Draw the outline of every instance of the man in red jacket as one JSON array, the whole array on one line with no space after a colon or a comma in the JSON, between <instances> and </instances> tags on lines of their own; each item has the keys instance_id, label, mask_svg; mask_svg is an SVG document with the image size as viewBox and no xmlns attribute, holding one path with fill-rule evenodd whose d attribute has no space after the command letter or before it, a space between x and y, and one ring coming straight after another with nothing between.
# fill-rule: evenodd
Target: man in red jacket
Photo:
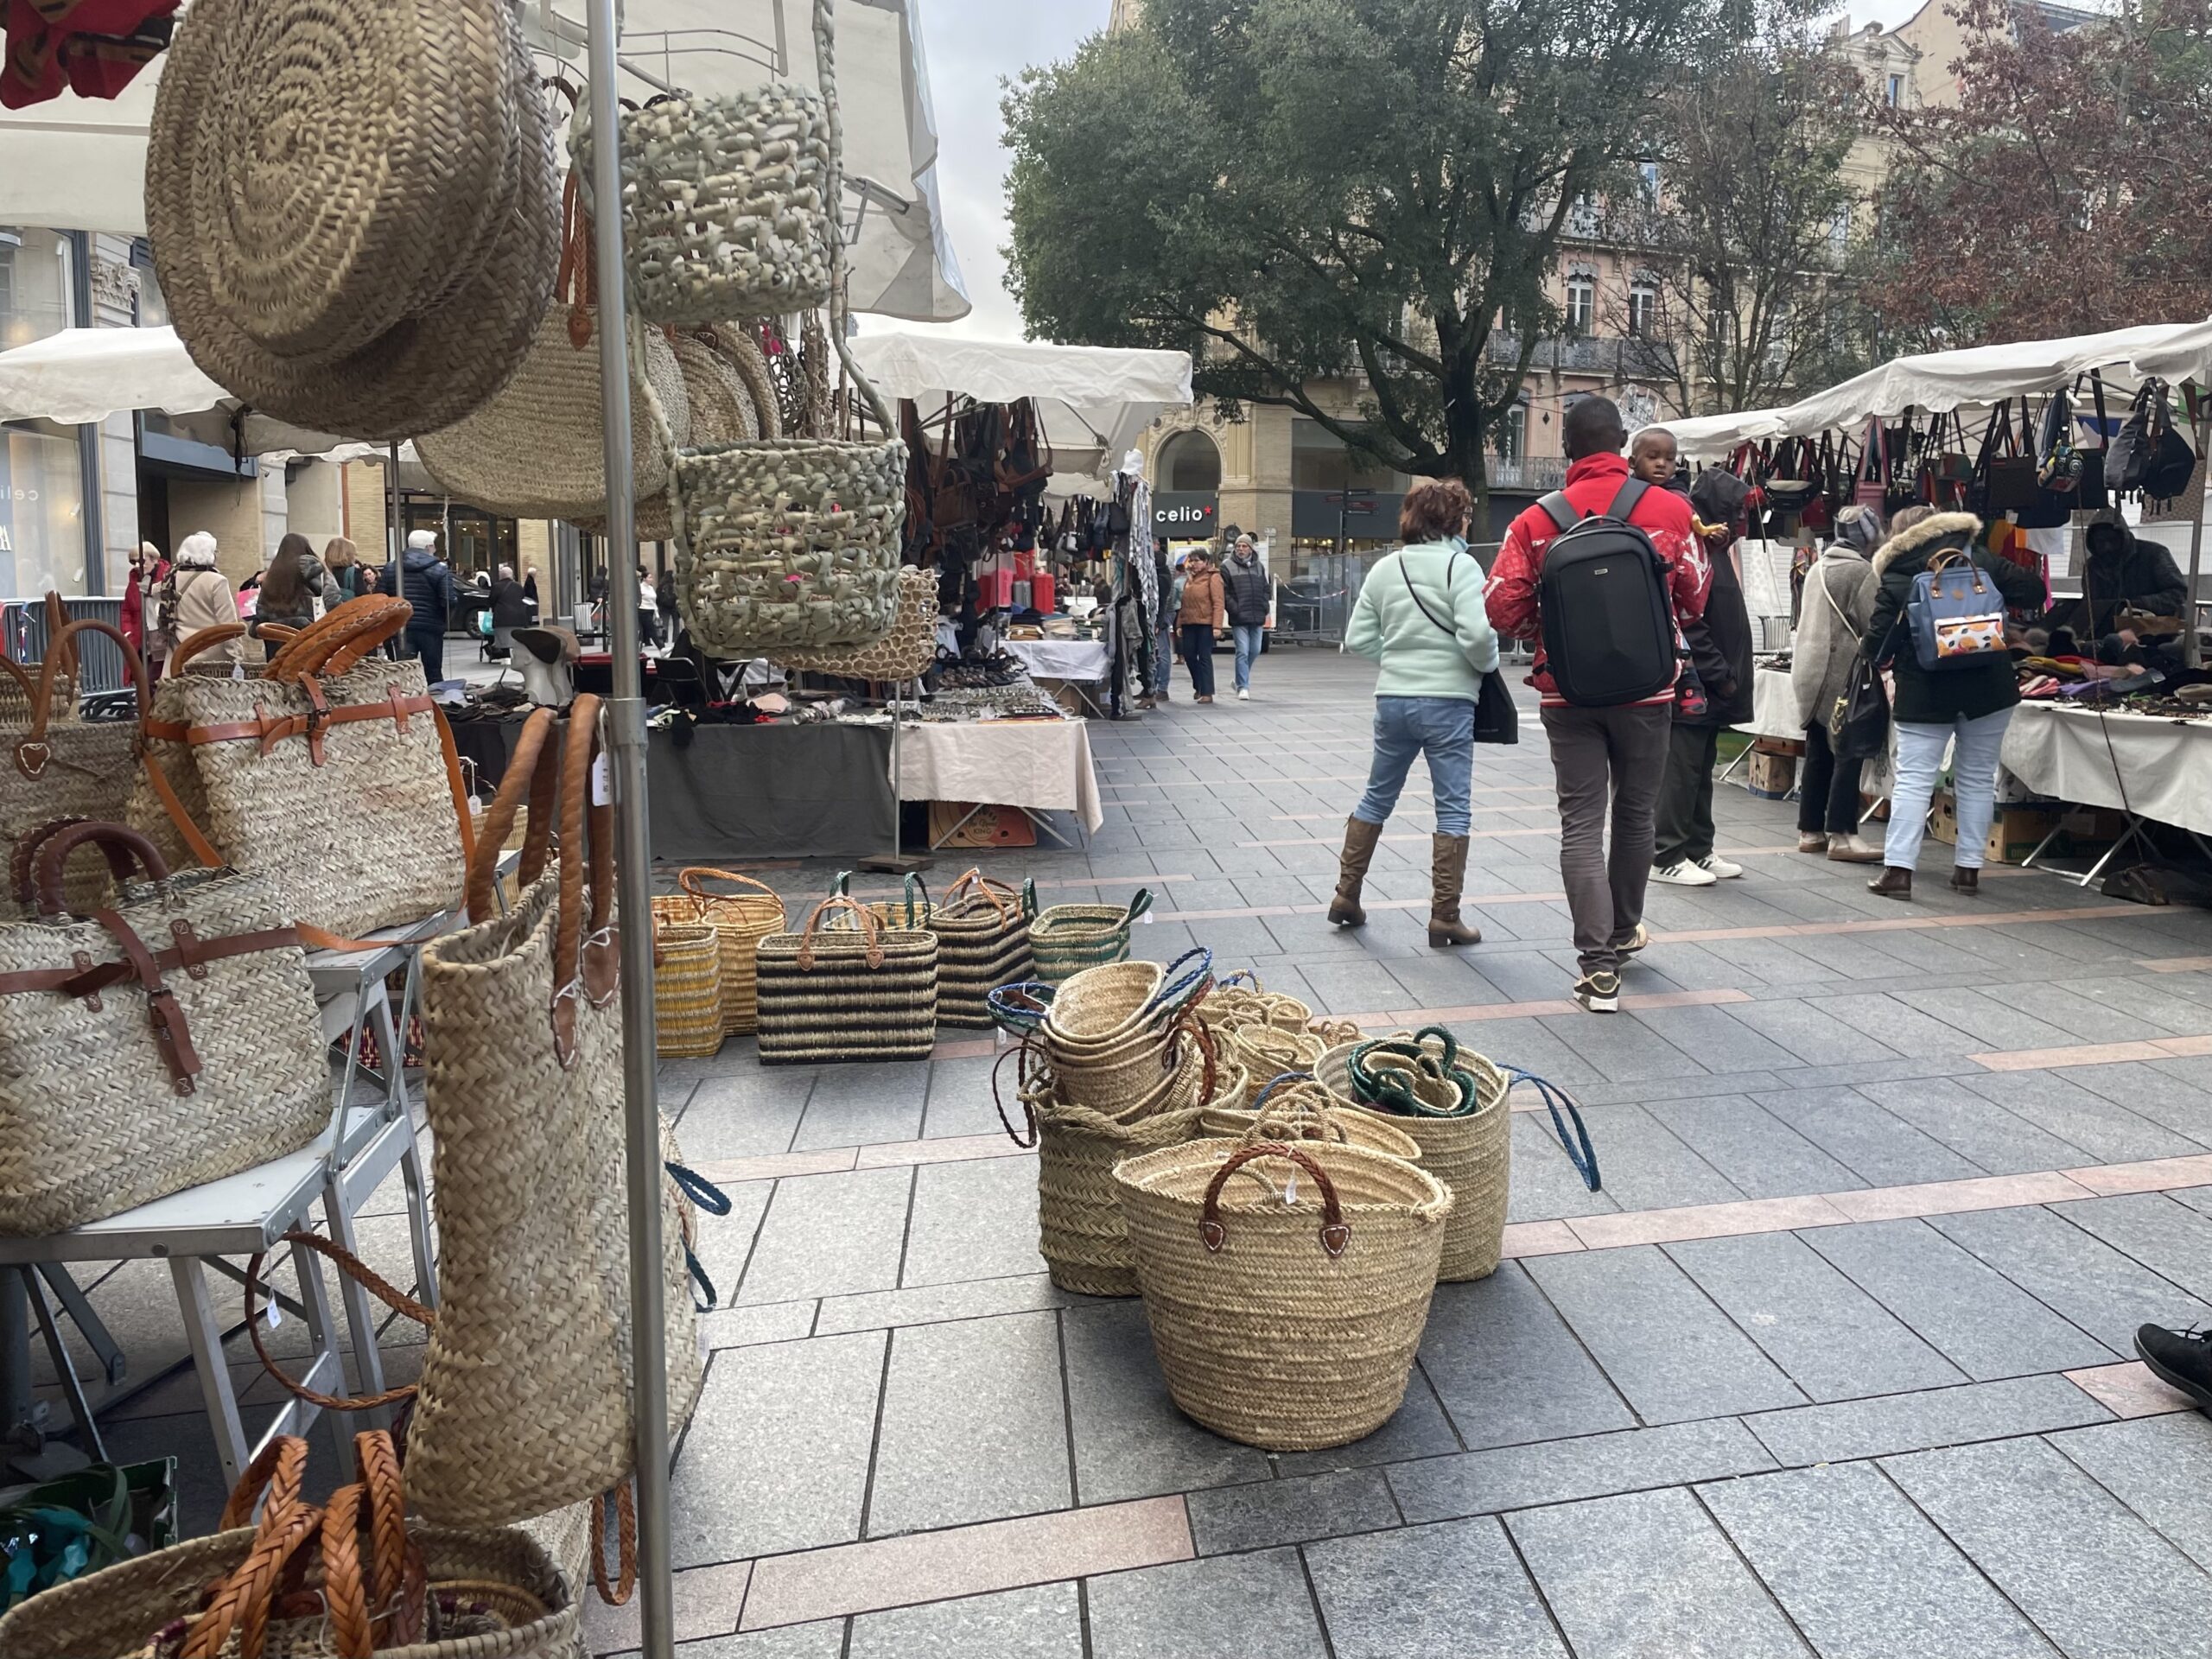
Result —
<instances>
[{"instance_id":1,"label":"man in red jacket","mask_svg":"<svg viewBox=\"0 0 2212 1659\"><path fill-rule=\"evenodd\" d=\"M1602 707L1571 706L1560 696L1543 655L1538 582L1546 551L1559 529L1540 504L1516 518L1492 569L1487 594L1490 620L1499 634L1538 642L1531 682L1542 694L1541 716L1553 756L1561 821L1560 868L1573 918L1580 974L1574 990L1579 1003L1595 1013L1618 1011L1621 966L1646 943L1642 917L1655 840L1654 812L1669 748L1674 697L1671 690L1641 703ZM1561 431L1570 466L1563 494L1584 515L1605 512L1629 478L1625 429L1618 407L1609 399L1591 396L1567 410ZM1678 625L1701 616L1713 575L1709 559L1694 533L1689 503L1673 491L1652 489L1636 503L1629 521L1646 531L1669 569L1669 594ZM1612 841L1609 859L1604 834L1610 800Z\"/></svg>"}]
</instances>

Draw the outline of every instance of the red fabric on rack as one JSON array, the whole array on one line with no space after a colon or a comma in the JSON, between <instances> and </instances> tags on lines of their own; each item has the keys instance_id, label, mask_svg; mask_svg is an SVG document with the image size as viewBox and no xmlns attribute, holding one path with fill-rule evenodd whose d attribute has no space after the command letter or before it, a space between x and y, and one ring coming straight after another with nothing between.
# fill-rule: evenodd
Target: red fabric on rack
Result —
<instances>
[{"instance_id":1,"label":"red fabric on rack","mask_svg":"<svg viewBox=\"0 0 2212 1659\"><path fill-rule=\"evenodd\" d=\"M0 60L0 106L19 108L55 98L66 88L84 98L113 99L167 46L180 0L5 0L4 60Z\"/></svg>"}]
</instances>

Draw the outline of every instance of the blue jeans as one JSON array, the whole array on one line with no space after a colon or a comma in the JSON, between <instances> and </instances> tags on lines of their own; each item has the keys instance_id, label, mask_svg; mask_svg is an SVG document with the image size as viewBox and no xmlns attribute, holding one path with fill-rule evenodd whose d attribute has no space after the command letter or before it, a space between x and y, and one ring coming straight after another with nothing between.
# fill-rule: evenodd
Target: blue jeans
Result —
<instances>
[{"instance_id":1,"label":"blue jeans","mask_svg":"<svg viewBox=\"0 0 2212 1659\"><path fill-rule=\"evenodd\" d=\"M1427 754L1434 800L1436 834L1465 837L1471 830L1471 795L1475 703L1461 698L1381 696L1376 699L1373 757L1367 790L1351 816L1377 826L1389 821L1416 754Z\"/></svg>"},{"instance_id":2,"label":"blue jeans","mask_svg":"<svg viewBox=\"0 0 2212 1659\"><path fill-rule=\"evenodd\" d=\"M1251 665L1262 651L1263 627L1259 625L1232 625L1232 632L1235 645L1235 687L1240 692L1249 688Z\"/></svg>"},{"instance_id":3,"label":"blue jeans","mask_svg":"<svg viewBox=\"0 0 2212 1659\"><path fill-rule=\"evenodd\" d=\"M1155 693L1163 694L1169 689L1171 665L1174 657L1176 630L1173 623L1160 626L1156 632L1153 688Z\"/></svg>"},{"instance_id":4,"label":"blue jeans","mask_svg":"<svg viewBox=\"0 0 2212 1659\"><path fill-rule=\"evenodd\" d=\"M1938 725L1897 721L1897 773L1891 793L1891 811L1885 841L1885 864L1909 870L1916 866L1947 747L1956 738L1953 772L1957 823L1955 868L1982 868L1994 810L1993 797L2001 744L2014 710L2009 707L1982 717Z\"/></svg>"}]
</instances>

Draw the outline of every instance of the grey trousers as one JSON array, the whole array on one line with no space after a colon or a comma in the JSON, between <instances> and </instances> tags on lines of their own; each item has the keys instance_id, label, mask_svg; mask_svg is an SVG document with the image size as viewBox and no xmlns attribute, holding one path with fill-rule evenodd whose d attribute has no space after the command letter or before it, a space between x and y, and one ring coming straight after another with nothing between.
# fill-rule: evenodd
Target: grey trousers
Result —
<instances>
[{"instance_id":1,"label":"grey trousers","mask_svg":"<svg viewBox=\"0 0 2212 1659\"><path fill-rule=\"evenodd\" d=\"M1619 969L1619 946L1630 941L1642 918L1655 842L1655 808L1670 750L1671 704L1600 708L1547 707L1541 711L1554 763L1561 822L1560 872L1574 925L1574 941L1581 969L1586 973ZM1605 836L1610 805L1611 841L1609 853Z\"/></svg>"}]
</instances>

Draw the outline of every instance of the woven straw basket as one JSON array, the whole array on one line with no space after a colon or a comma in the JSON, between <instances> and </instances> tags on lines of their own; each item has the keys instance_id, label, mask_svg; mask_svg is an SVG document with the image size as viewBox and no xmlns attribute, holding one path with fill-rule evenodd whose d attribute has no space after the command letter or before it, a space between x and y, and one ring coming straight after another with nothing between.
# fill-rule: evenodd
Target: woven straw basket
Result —
<instances>
[{"instance_id":1,"label":"woven straw basket","mask_svg":"<svg viewBox=\"0 0 2212 1659\"><path fill-rule=\"evenodd\" d=\"M1351 1146L1304 1141L1297 1147L1206 1138L1128 1160L1114 1174L1159 1362L1177 1406L1197 1421L1229 1439L1275 1451L1313 1450L1349 1444L1378 1429L1399 1409L1427 1317L1453 1194L1434 1176L1400 1160Z\"/></svg>"},{"instance_id":2,"label":"woven straw basket","mask_svg":"<svg viewBox=\"0 0 2212 1659\"><path fill-rule=\"evenodd\" d=\"M775 660L788 668L866 680L899 683L917 677L933 663L938 645L937 633L938 582L933 574L914 566L902 566L898 574L897 616L890 632L872 645L822 651L787 650L778 653Z\"/></svg>"},{"instance_id":3,"label":"woven straw basket","mask_svg":"<svg viewBox=\"0 0 2212 1659\"><path fill-rule=\"evenodd\" d=\"M682 380L685 416L679 421L671 404L670 436L679 443L705 447L756 439L761 435L762 420L748 385L719 348L689 334L677 334L665 338ZM666 542L675 537L669 496L664 482L660 489L634 497L633 535L639 542ZM594 536L606 534L604 518L588 515L572 521ZM651 410L641 410L638 417L651 420ZM647 382L658 385L648 372Z\"/></svg>"},{"instance_id":4,"label":"woven straw basket","mask_svg":"<svg viewBox=\"0 0 2212 1659\"><path fill-rule=\"evenodd\" d=\"M87 621L67 626L53 637L35 681L10 662L4 684L27 686L26 715L8 747L12 764L0 764L0 853L13 860L41 828L65 818L116 822L124 818L143 740L141 728L121 722L90 722L76 720L67 667L73 660L73 639L87 630L111 638L120 646L137 684L141 710L151 703L143 659L118 631L101 622ZM72 860L66 888L71 911L87 914L106 902L114 892L107 867L89 844Z\"/></svg>"},{"instance_id":5,"label":"woven straw basket","mask_svg":"<svg viewBox=\"0 0 2212 1659\"><path fill-rule=\"evenodd\" d=\"M1389 1116L1387 1121L1421 1144L1421 1165L1452 1189L1457 1204L1446 1235L1439 1278L1448 1283L1482 1279L1495 1272L1500 1262L1510 1197L1511 1144L1507 1082L1502 1071L1484 1057L1462 1049L1456 1057L1457 1069L1476 1084L1478 1109L1471 1116L1452 1117ZM1315 1069L1316 1077L1347 1104L1374 1107L1358 1097L1351 1082L1350 1061L1357 1043L1330 1049Z\"/></svg>"},{"instance_id":6,"label":"woven straw basket","mask_svg":"<svg viewBox=\"0 0 2212 1659\"><path fill-rule=\"evenodd\" d=\"M130 822L174 860L216 854L236 868L263 873L276 884L291 918L349 939L450 909L461 896L465 874L464 827L471 819L449 730L428 692L421 665L366 654L404 627L410 608L398 599L369 594L339 606L285 646L261 678L245 681L185 674L162 681L149 727L149 768L130 801Z\"/></svg>"},{"instance_id":7,"label":"woven straw basket","mask_svg":"<svg viewBox=\"0 0 2212 1659\"><path fill-rule=\"evenodd\" d=\"M843 895L832 895L817 906L799 932L769 934L760 940L756 951L759 1050L762 1065L926 1059L934 1046L938 989L937 937L924 929L887 928L868 908ZM850 931L823 927L825 912L850 916L856 925Z\"/></svg>"},{"instance_id":8,"label":"woven straw basket","mask_svg":"<svg viewBox=\"0 0 2212 1659\"><path fill-rule=\"evenodd\" d=\"M636 311L654 322L691 327L743 316L786 315L819 307L830 298L835 267L829 218L833 195L829 110L813 91L780 84L731 96L666 99L623 116L620 130L626 273ZM591 130L580 122L569 139L578 173L591 178Z\"/></svg>"},{"instance_id":9,"label":"woven straw basket","mask_svg":"<svg viewBox=\"0 0 2212 1659\"><path fill-rule=\"evenodd\" d=\"M979 869L970 868L949 889L936 906L928 925L938 941L938 1025L985 1030L993 1024L986 999L994 988L1029 978L1028 923L1035 907L1033 882L1020 889L983 877Z\"/></svg>"},{"instance_id":10,"label":"woven straw basket","mask_svg":"<svg viewBox=\"0 0 2212 1659\"><path fill-rule=\"evenodd\" d=\"M1258 978L1248 970L1224 976L1200 1007L1200 1018L1218 1034L1251 1026L1268 1026L1292 1032L1305 1032L1313 1014L1306 1003L1283 994L1266 992Z\"/></svg>"},{"instance_id":11,"label":"woven straw basket","mask_svg":"<svg viewBox=\"0 0 2212 1659\"><path fill-rule=\"evenodd\" d=\"M772 889L750 877L702 866L679 872L679 893L655 898L654 912L659 920L703 924L715 931L719 940L721 984L724 1032L732 1034L753 1031L756 1020L755 951L759 939L784 931L786 924L783 900ZM709 892L707 882L727 882L752 890L730 894Z\"/></svg>"},{"instance_id":12,"label":"woven straw basket","mask_svg":"<svg viewBox=\"0 0 2212 1659\"><path fill-rule=\"evenodd\" d=\"M1131 944L1130 926L1151 908L1153 900L1148 890L1140 889L1128 906L1077 904L1054 906L1044 910L1032 924L1032 950L1037 978L1052 984L1059 985L1084 969L1127 961Z\"/></svg>"},{"instance_id":13,"label":"woven straw basket","mask_svg":"<svg viewBox=\"0 0 2212 1659\"><path fill-rule=\"evenodd\" d=\"M326 0L200 0L180 22L156 95L148 153L146 208L156 270L176 331L195 362L233 395L266 414L349 437L391 441L450 424L490 397L518 368L550 296L559 253L550 129L514 7L505 0L452 0L442 5L332 5Z\"/></svg>"},{"instance_id":14,"label":"woven straw basket","mask_svg":"<svg viewBox=\"0 0 2212 1659\"><path fill-rule=\"evenodd\" d=\"M578 209L573 176L564 188L557 302L537 325L525 359L503 391L461 419L424 432L416 441L421 460L441 486L457 497L502 516L575 521L601 519L607 508L598 313L593 302L588 225ZM633 319L630 321L634 375L653 396L632 397L632 488L640 505L665 495L674 450L689 439L691 416L686 382L675 352L661 333ZM656 401L664 416L657 423L651 405Z\"/></svg>"},{"instance_id":15,"label":"woven straw basket","mask_svg":"<svg viewBox=\"0 0 2212 1659\"><path fill-rule=\"evenodd\" d=\"M424 1516L444 1524L505 1524L594 1497L620 1483L633 1465L630 1271L625 1179L622 1037L612 855L613 808L588 804L600 702L587 694L572 705L564 737L549 709L526 721L468 871L469 927L424 948L422 992L443 1298L429 1339L405 1471L409 1500ZM683 1253L684 1205L672 1181L664 1183L663 1259L671 1421L686 1420L702 1375ZM500 917L493 892L499 848L524 794L549 798L558 774L560 855L550 865L538 812L524 849L522 903Z\"/></svg>"},{"instance_id":16,"label":"woven straw basket","mask_svg":"<svg viewBox=\"0 0 2212 1659\"><path fill-rule=\"evenodd\" d=\"M1258 1105L1251 1109L1211 1109L1205 1116L1201 1129L1205 1135L1302 1142L1311 1141L1354 1145L1411 1162L1421 1160L1420 1143L1385 1116L1344 1103L1305 1073L1281 1074L1251 1092Z\"/></svg>"},{"instance_id":17,"label":"woven straw basket","mask_svg":"<svg viewBox=\"0 0 2212 1659\"><path fill-rule=\"evenodd\" d=\"M10 1058L0 1077L0 1236L38 1236L64 1230L266 1162L306 1146L330 1120L330 1085L318 1013L296 937L276 883L251 874L194 872L170 878L152 844L119 825L82 823L52 836L39 851L41 909L59 912L61 863L75 846L95 846L139 863L155 880L151 887L127 888L107 923L58 921L0 926L0 972L39 982L0 995L0 1047ZM125 928L153 958L164 995L156 1001L130 971L117 930ZM116 963L116 982L94 995L73 995L60 987L86 968Z\"/></svg>"},{"instance_id":18,"label":"woven straw basket","mask_svg":"<svg viewBox=\"0 0 2212 1659\"><path fill-rule=\"evenodd\" d=\"M1234 1029L1227 1037L1228 1050L1243 1062L1255 1080L1250 1103L1256 1105L1259 1093L1277 1077L1289 1072L1310 1072L1326 1050L1320 1039L1297 1030L1287 1030L1267 1025L1249 1025Z\"/></svg>"},{"instance_id":19,"label":"woven straw basket","mask_svg":"<svg viewBox=\"0 0 2212 1659\"><path fill-rule=\"evenodd\" d=\"M702 923L671 923L657 920L655 925L657 1053L662 1058L699 1058L718 1052L725 1034L720 943L715 929Z\"/></svg>"}]
</instances>

